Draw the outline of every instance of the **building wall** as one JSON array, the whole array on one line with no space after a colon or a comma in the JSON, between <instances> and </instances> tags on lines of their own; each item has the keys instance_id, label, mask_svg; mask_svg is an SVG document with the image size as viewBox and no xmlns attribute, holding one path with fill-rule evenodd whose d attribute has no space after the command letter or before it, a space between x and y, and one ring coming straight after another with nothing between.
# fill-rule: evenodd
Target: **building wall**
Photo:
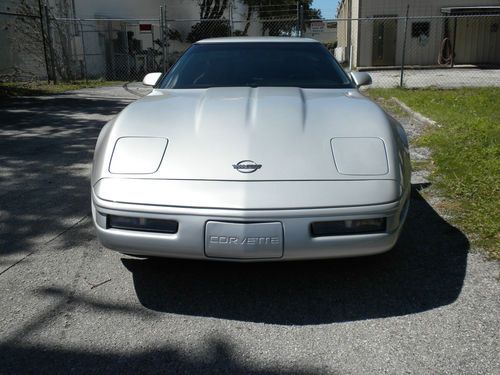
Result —
<instances>
[{"instance_id":1,"label":"building wall","mask_svg":"<svg viewBox=\"0 0 500 375\"><path fill-rule=\"evenodd\" d=\"M440 16L442 7L478 6L499 5L499 0L431 0L405 1L393 0L362 0L361 18L366 18L382 16L393 16L404 17L409 3L409 17L432 16ZM437 65L442 43L444 30L444 21L440 19L427 19L417 20L413 19L408 22L405 64L410 65ZM359 59L355 60L358 66L372 66L373 40L373 22L364 20L361 27L359 37L361 47L359 51ZM430 22L429 39L425 41L411 37L412 23L421 21ZM396 50L396 65L401 65L404 35L404 20L398 20ZM474 23L476 27L476 32L480 30L479 25L487 20L477 18L469 20L469 24ZM468 43L467 48L485 45L483 40L478 40L473 43ZM472 55L468 54L469 59L461 59L472 63L480 61L471 61ZM470 38L488 34L469 34ZM458 39L456 45L461 44ZM481 57L475 58L481 60Z\"/></svg>"},{"instance_id":2,"label":"building wall","mask_svg":"<svg viewBox=\"0 0 500 375\"><path fill-rule=\"evenodd\" d=\"M500 16L495 17L488 17L482 18L480 23L473 19L461 19L457 20L457 32L455 52L456 53L455 64L465 64L473 62L500 65ZM477 35L481 35L481 40L477 41ZM498 31L492 32L493 28Z\"/></svg>"},{"instance_id":3,"label":"building wall","mask_svg":"<svg viewBox=\"0 0 500 375\"><path fill-rule=\"evenodd\" d=\"M78 18L116 18L139 19L148 19L159 18L160 10L160 6L165 4L163 0L142 0L139 2L136 0L102 1L104 0L73 0L75 5L75 12ZM169 18L176 18L182 16L182 18L199 18L199 8L195 0L176 0L174 1L168 1L167 13Z\"/></svg>"},{"instance_id":4,"label":"building wall","mask_svg":"<svg viewBox=\"0 0 500 375\"><path fill-rule=\"evenodd\" d=\"M73 0L75 5L75 13L78 18L111 18L145 20L141 23L153 23L154 33L158 36L160 31L159 29L160 7L166 5L166 16L169 28L180 32L183 37L187 36L200 17L200 8L198 4L198 0L167 0L141 0L140 3L136 0L117 0L113 1L109 0ZM151 35L148 33L139 33L138 21L135 25L131 22L128 31L134 31L134 37L142 41L144 49L153 47ZM246 14L246 6L240 1L235 1L233 15L236 21L241 15ZM177 41L171 41L172 48L176 50L184 50L188 44ZM223 18L229 19L229 9L227 8Z\"/></svg>"},{"instance_id":5,"label":"building wall","mask_svg":"<svg viewBox=\"0 0 500 375\"><path fill-rule=\"evenodd\" d=\"M29 80L46 78L46 69L40 25L40 18L16 16L14 15L4 14L0 16L0 52L2 56L0 59L0 76L1 80L16 79ZM0 0L0 12L40 16L39 10L38 0ZM48 5L53 7L57 5L63 9L68 9L69 7L67 2L72 0L49 0ZM60 17L68 17L70 13L63 12L56 15Z\"/></svg>"},{"instance_id":6,"label":"building wall","mask_svg":"<svg viewBox=\"0 0 500 375\"><path fill-rule=\"evenodd\" d=\"M89 58L92 62L87 64L87 71L92 76L102 75L104 70L109 69L110 61L109 56L105 64L104 51L107 44L103 42L103 36L107 39L116 39L119 33L133 33L133 39L140 41L141 50L153 49L160 51L161 47L153 41L160 38L160 6L165 6L165 0L141 0L140 7L138 0L74 0L76 17L83 19L103 19L103 21L94 21L85 22L91 30L94 22L96 32L85 33L85 49L93 54ZM191 45L186 39L193 26L199 22L200 10L198 0L168 0L166 10L167 25L170 30L179 32L182 40L169 40L168 53L170 64L181 54ZM131 66L143 65L144 57L138 56L135 60L128 56L118 57L118 64L124 66L128 72ZM240 0L235 0L233 4L233 19L236 23L246 15L246 7ZM140 32L140 24L152 24L152 32ZM225 11L223 18L229 19L230 10L228 6ZM74 43L81 44L79 35ZM104 20L110 18L119 20L110 22ZM113 55L119 55L120 51L113 50ZM136 63L138 58L140 63Z\"/></svg>"},{"instance_id":7,"label":"building wall","mask_svg":"<svg viewBox=\"0 0 500 375\"><path fill-rule=\"evenodd\" d=\"M351 16L347 16L348 0L343 0L338 14L338 18L369 18L389 16L405 17L408 3L409 5L409 17L441 16L441 8L447 7L500 5L499 0L419 0L411 1L389 0L351 0L353 10ZM458 21L456 45L456 63L500 63L499 54L500 32L488 32L500 18L491 19L479 18ZM408 24L406 46L405 65L437 65L444 34L444 19L409 19ZM352 31L354 66L364 67L372 66L374 25L372 20L352 21ZM405 28L405 20L400 18L397 22L395 65L401 65ZM430 22L429 38L417 38L411 36L411 29L414 22ZM339 32L339 45L346 45L349 37ZM343 30L347 30L347 25L343 25ZM356 12L356 7L360 7L359 13ZM453 25L449 25L452 30Z\"/></svg>"},{"instance_id":8,"label":"building wall","mask_svg":"<svg viewBox=\"0 0 500 375\"><path fill-rule=\"evenodd\" d=\"M348 43L348 33L349 31L348 26L348 22L344 20L350 17L348 10L348 5L344 4L345 0L344 1L337 14L338 23L337 24L337 47L335 50L335 57L340 63L344 63L346 60L346 53L345 53Z\"/></svg>"},{"instance_id":9,"label":"building wall","mask_svg":"<svg viewBox=\"0 0 500 375\"><path fill-rule=\"evenodd\" d=\"M352 51L354 55L355 51L354 45L357 45L357 25L353 31L353 26L355 22L351 22L350 19L355 18L359 15L359 0L343 0L341 1L337 15L338 20L337 31L338 46L335 51L335 56L338 61L346 64L349 62L350 54L350 46L353 45Z\"/></svg>"},{"instance_id":10,"label":"building wall","mask_svg":"<svg viewBox=\"0 0 500 375\"><path fill-rule=\"evenodd\" d=\"M352 22L351 26L352 38L351 36L352 52L352 57L351 55L352 63L352 67L355 67L358 60L359 52L360 52L358 46L360 46L360 38L359 40L360 32L360 22ZM352 0L352 18L357 19L361 17L361 6L362 0Z\"/></svg>"},{"instance_id":11,"label":"building wall","mask_svg":"<svg viewBox=\"0 0 500 375\"><path fill-rule=\"evenodd\" d=\"M51 23L56 50L60 51L61 42L64 43L71 55L71 70L77 73L83 71L85 65L90 76L101 76L110 69L109 65L114 62L110 54L118 55L117 60L122 61L123 69L128 69L130 58L126 57L126 51L110 50L111 41L128 32L134 32L134 39L140 41L142 51L154 47L157 51L161 48L153 43L153 39L158 39L160 35L159 21L161 5L165 4L165 0L46 0L52 16L61 18L96 19L98 20L86 20L80 23L73 21L57 21ZM0 46L3 57L0 61L0 76L16 76L20 78L45 78L46 73L41 36L27 29L20 17L0 15L0 25L2 32L0 36ZM168 0L167 19L184 21L169 21L169 28L179 31L184 38L182 42L175 40L169 42L170 54L173 59L190 45L185 39L200 17L198 0ZM26 4L32 8L32 13L38 14L38 0L0 0L0 11L16 13L21 12L22 5ZM246 7L241 0L234 0L233 18L236 25L245 25L236 21L246 19ZM139 32L139 23L152 23L154 34ZM251 33L256 33L262 29L253 23ZM36 28L40 28L38 19L27 19L31 24L36 23ZM226 9L224 17L229 20L229 9ZM83 39L85 45L86 59L83 58ZM110 18L117 21L105 21Z\"/></svg>"},{"instance_id":12,"label":"building wall","mask_svg":"<svg viewBox=\"0 0 500 375\"><path fill-rule=\"evenodd\" d=\"M441 8L446 7L456 7L500 5L499 0L409 0L405 1L397 0L361 0L362 4L361 17L371 17L379 15L392 14L396 14L399 16L405 16L407 5L410 4L409 13L409 17L426 16L437 16L441 15Z\"/></svg>"}]
</instances>

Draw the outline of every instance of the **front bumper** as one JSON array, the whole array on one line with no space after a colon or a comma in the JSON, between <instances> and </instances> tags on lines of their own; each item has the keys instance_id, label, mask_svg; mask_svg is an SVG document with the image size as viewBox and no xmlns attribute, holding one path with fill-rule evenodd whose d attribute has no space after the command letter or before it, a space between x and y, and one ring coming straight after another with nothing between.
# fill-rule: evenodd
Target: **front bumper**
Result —
<instances>
[{"instance_id":1,"label":"front bumper","mask_svg":"<svg viewBox=\"0 0 500 375\"><path fill-rule=\"evenodd\" d=\"M254 223L281 222L283 229L283 254L280 258L265 259L217 258L218 260L241 261L267 261L316 259L363 256L381 253L390 250L395 244L398 238L408 210L409 191L405 192L399 200L385 204L330 208L275 210L248 210L195 208L119 203L101 199L92 193L92 213L99 240L105 247L121 252L141 256L151 256L196 259L214 259L206 256L205 247L205 233L207 221L216 221L238 223ZM387 230L381 233L333 236L323 237L312 237L310 229L312 222L323 221L369 219L387 217ZM106 222L107 215L117 215L135 217L145 217L153 219L176 220L179 224L177 233L173 234L142 232L108 228Z\"/></svg>"}]
</instances>

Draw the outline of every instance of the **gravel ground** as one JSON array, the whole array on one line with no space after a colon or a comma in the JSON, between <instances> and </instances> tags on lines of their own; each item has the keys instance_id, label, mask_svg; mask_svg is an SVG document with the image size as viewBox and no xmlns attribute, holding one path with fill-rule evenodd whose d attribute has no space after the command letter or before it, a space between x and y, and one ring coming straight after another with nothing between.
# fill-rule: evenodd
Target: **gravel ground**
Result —
<instances>
[{"instance_id":1,"label":"gravel ground","mask_svg":"<svg viewBox=\"0 0 500 375\"><path fill-rule=\"evenodd\" d=\"M500 69L495 69L456 68L452 69L406 69L404 73L404 85L408 88L426 88L430 87L443 88L478 87L500 86ZM367 71L373 77L373 83L372 87L381 88L387 88L399 86L400 82L400 70L376 70L378 71Z\"/></svg>"},{"instance_id":2,"label":"gravel ground","mask_svg":"<svg viewBox=\"0 0 500 375\"><path fill-rule=\"evenodd\" d=\"M379 256L355 259L277 264L228 264L171 260L153 261L130 258L104 249L96 240L90 219L89 174L93 148L100 128L137 95L119 87L88 90L50 97L18 98L0 102L0 374L104 373L196 373L331 374L400 373L500 374L498 264L485 261L479 253L470 249L466 236L444 220L418 193L422 185L415 183L409 218L400 242L392 252ZM407 128L416 125L406 121Z\"/></svg>"},{"instance_id":3,"label":"gravel ground","mask_svg":"<svg viewBox=\"0 0 500 375\"><path fill-rule=\"evenodd\" d=\"M429 163L432 159L432 154L429 148L415 146L414 142L428 127L439 126L432 120L427 118L419 113L414 111L396 98L392 98L388 100L381 97L374 99L402 124L405 129L410 145L410 156L413 164L412 183L415 187L422 188L426 188L430 185L428 179L430 172L427 168L415 168L418 163Z\"/></svg>"}]
</instances>

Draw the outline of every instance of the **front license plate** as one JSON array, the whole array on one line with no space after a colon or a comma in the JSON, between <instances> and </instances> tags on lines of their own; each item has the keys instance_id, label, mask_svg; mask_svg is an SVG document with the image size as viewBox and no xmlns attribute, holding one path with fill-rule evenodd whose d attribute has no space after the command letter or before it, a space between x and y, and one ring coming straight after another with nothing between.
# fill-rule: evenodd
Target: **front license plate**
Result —
<instances>
[{"instance_id":1,"label":"front license plate","mask_svg":"<svg viewBox=\"0 0 500 375\"><path fill-rule=\"evenodd\" d=\"M233 223L210 221L206 223L205 246L206 257L245 259L274 258L279 258L283 256L283 231L281 222L257 223Z\"/></svg>"}]
</instances>

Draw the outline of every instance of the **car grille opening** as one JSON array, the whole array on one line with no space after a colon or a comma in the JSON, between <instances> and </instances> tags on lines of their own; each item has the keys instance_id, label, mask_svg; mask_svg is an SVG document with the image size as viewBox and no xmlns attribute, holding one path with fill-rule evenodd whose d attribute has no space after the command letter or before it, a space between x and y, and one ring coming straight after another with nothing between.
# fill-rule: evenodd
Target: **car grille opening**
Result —
<instances>
[{"instance_id":1,"label":"car grille opening","mask_svg":"<svg viewBox=\"0 0 500 375\"><path fill-rule=\"evenodd\" d=\"M344 235L372 234L377 233L382 233L386 231L387 219L385 218L377 218L373 219L350 220L340 221L335 221L315 222L311 224L311 233L313 237L335 236Z\"/></svg>"},{"instance_id":2,"label":"car grille opening","mask_svg":"<svg viewBox=\"0 0 500 375\"><path fill-rule=\"evenodd\" d=\"M160 233L165 233L172 234L177 233L178 229L178 222L174 220L167 220L146 218L136 217L130 217L111 215L107 215L107 228L121 229L125 230L140 231Z\"/></svg>"}]
</instances>

